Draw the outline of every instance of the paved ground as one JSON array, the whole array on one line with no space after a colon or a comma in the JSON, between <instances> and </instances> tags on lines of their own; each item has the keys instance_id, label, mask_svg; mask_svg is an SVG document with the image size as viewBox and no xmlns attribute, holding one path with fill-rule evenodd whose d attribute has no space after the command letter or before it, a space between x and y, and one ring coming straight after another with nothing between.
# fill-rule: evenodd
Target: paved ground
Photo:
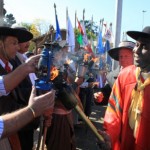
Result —
<instances>
[{"instance_id":1,"label":"paved ground","mask_svg":"<svg viewBox=\"0 0 150 150\"><path fill-rule=\"evenodd\" d=\"M77 150L99 150L98 146L96 144L96 138L94 134L89 127L88 128L86 124L80 124L82 125L75 126L75 130L77 145ZM104 114L105 112L106 106L95 105L93 106L92 107L92 112L90 118L89 118L92 122L97 128L98 129L102 129L103 119Z\"/></svg>"}]
</instances>

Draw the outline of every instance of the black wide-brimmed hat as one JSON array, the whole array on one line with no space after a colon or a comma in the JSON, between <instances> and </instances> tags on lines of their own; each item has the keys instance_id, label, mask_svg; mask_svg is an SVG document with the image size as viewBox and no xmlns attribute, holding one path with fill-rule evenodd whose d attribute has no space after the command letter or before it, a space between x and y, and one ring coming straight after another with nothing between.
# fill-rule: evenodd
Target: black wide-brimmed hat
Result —
<instances>
[{"instance_id":1,"label":"black wide-brimmed hat","mask_svg":"<svg viewBox=\"0 0 150 150\"><path fill-rule=\"evenodd\" d=\"M12 36L17 37L17 38L20 44L21 43L26 42L32 39L33 38L33 34L30 32L25 29L27 28L20 27L12 28L8 27L0 26L0 36Z\"/></svg>"},{"instance_id":2,"label":"black wide-brimmed hat","mask_svg":"<svg viewBox=\"0 0 150 150\"><path fill-rule=\"evenodd\" d=\"M125 48L126 48L132 51L135 45L135 43L131 41L124 41L120 42L119 46L115 48L109 50L108 53L113 59L119 61L119 53L120 49Z\"/></svg>"},{"instance_id":3,"label":"black wide-brimmed hat","mask_svg":"<svg viewBox=\"0 0 150 150\"><path fill-rule=\"evenodd\" d=\"M128 30L127 35L136 40L138 40L138 38L150 38L150 26L146 26L142 31L143 32L137 31L129 31Z\"/></svg>"}]
</instances>

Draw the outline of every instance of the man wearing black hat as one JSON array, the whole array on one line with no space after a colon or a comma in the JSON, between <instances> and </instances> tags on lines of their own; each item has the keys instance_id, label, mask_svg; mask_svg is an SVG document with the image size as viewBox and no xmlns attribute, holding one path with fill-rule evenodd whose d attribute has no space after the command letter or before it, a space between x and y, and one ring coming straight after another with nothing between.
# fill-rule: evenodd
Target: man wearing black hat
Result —
<instances>
[{"instance_id":1,"label":"man wearing black hat","mask_svg":"<svg viewBox=\"0 0 150 150\"><path fill-rule=\"evenodd\" d=\"M137 42L133 50L134 56L134 61L135 65L130 66L122 70L119 75L113 87L111 95L109 100L109 104L106 111L104 121L104 127L106 132L102 133L105 138L105 144L111 146L112 149L117 150L121 149L122 150L146 150L150 149L150 118L149 120L150 112L149 110L150 106L150 49L150 26L146 26L142 32L136 31L128 31L127 34ZM111 138L108 138L108 134L109 136ZM110 140L107 139L112 139Z\"/></svg>"},{"instance_id":2,"label":"man wearing black hat","mask_svg":"<svg viewBox=\"0 0 150 150\"><path fill-rule=\"evenodd\" d=\"M130 41L123 41L121 42L120 42L119 46L115 48L109 50L108 53L111 57L112 58L117 61L119 61L119 66L114 70L109 73L108 73L106 77L107 81L104 87L98 90L100 90L100 92L98 92L94 93L95 102L98 104L105 105L109 102L108 101L111 91L113 85L120 71L121 70L126 67L130 65L133 65L133 49L135 45L135 43Z\"/></svg>"},{"instance_id":3,"label":"man wearing black hat","mask_svg":"<svg viewBox=\"0 0 150 150\"><path fill-rule=\"evenodd\" d=\"M22 65L11 74L9 76L5 76L5 75L10 73L13 69L13 67L9 61L9 60L14 58L19 48L18 42L24 42L32 38L33 37L32 34L27 31L21 29L17 29L6 27L0 27L0 80L0 97L0 115L3 114L10 112L11 112L17 109L26 106L21 103L20 102L18 96L19 94L16 89L14 89L30 72L35 72L35 63L39 58L39 56L36 56L32 58ZM17 139L18 139L17 134L14 139L14 137L12 138L10 137L9 139L10 143L13 143L15 138ZM23 72L22 69L20 70L23 66L24 68ZM9 77L9 81L8 79Z\"/></svg>"},{"instance_id":4,"label":"man wearing black hat","mask_svg":"<svg viewBox=\"0 0 150 150\"><path fill-rule=\"evenodd\" d=\"M18 98L18 103L24 106L25 106L29 103L28 102L32 87L32 85L35 85L35 81L37 78L35 74L36 73L30 73L17 87L16 89ZM39 119L35 119L31 124L29 124L18 133L19 135L20 142L21 144L22 150L32 150L34 141L33 142L34 136L34 130L38 127L39 123ZM13 66L13 69L15 69L22 64L27 60L27 58L25 54L28 50L30 45L30 41L33 37L33 34L30 32L24 27L14 27L14 29L19 29L27 32L29 36L28 37L26 40L22 41L19 42L19 49L16 54L15 59L13 59L10 61Z\"/></svg>"}]
</instances>

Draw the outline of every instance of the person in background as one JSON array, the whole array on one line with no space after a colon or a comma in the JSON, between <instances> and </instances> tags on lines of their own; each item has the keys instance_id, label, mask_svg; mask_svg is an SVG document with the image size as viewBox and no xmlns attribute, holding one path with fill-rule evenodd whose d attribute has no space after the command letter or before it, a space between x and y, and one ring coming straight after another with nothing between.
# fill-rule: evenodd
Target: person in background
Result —
<instances>
[{"instance_id":1,"label":"person in background","mask_svg":"<svg viewBox=\"0 0 150 150\"><path fill-rule=\"evenodd\" d=\"M115 48L109 50L108 53L114 60L119 61L119 66L113 71L112 71L106 75L106 83L104 87L99 89L98 88L99 92L95 92L94 95L95 100L96 104L106 105L108 104L108 100L111 92L112 87L115 81L116 80L119 73L122 69L130 65L133 65L133 49L135 45L135 43L130 41L123 41L121 42L120 42L119 46Z\"/></svg>"},{"instance_id":2,"label":"person in background","mask_svg":"<svg viewBox=\"0 0 150 150\"><path fill-rule=\"evenodd\" d=\"M98 86L98 82L96 82L96 78L95 80L94 76L92 72L89 72L88 75L88 79L87 79L80 85L80 89L79 96L81 100L82 104L84 108L84 112L87 117L89 118L92 110L92 105L94 101L94 95L93 97L94 92L93 94L94 90L95 89L93 88Z\"/></svg>"},{"instance_id":3,"label":"person in background","mask_svg":"<svg viewBox=\"0 0 150 150\"><path fill-rule=\"evenodd\" d=\"M120 73L112 88L112 92L109 99L109 104L106 111L104 119L104 128L105 132L101 132L105 140L105 145L110 145L112 150L146 150L150 149L150 118L149 120L150 112L149 110L150 106L150 49L150 26L146 26L142 31L127 31L127 35L137 41L133 49L134 57L134 65L124 68Z\"/></svg>"},{"instance_id":4,"label":"person in background","mask_svg":"<svg viewBox=\"0 0 150 150\"><path fill-rule=\"evenodd\" d=\"M46 142L47 150L76 150L75 135L74 131L73 122L72 110L71 108L67 108L63 102L64 100L61 95L62 94L59 94L63 88L63 85L58 88L61 88L56 91L58 91L57 95L58 94L55 100L55 104L52 117L51 124L48 128L47 133ZM63 62L64 59L68 51L68 48L66 44L66 41L63 40L58 42L59 48L56 53L54 51L54 64L57 65L57 63L62 66L61 67L60 69L63 73L63 75L59 77L62 79L62 78L65 80L61 80L67 82L67 84L73 84L69 82L72 81L72 80L62 68L66 62L65 61ZM77 86L78 87L83 81L83 78L76 78L76 80L74 76L73 82L74 80L75 89L74 87L75 91ZM60 80L57 81L56 84L58 84L57 82ZM57 61L60 60L60 62ZM63 82L59 83L62 84L62 83ZM70 93L69 93L67 94L72 94ZM61 65L60 63L61 61Z\"/></svg>"},{"instance_id":5,"label":"person in background","mask_svg":"<svg viewBox=\"0 0 150 150\"><path fill-rule=\"evenodd\" d=\"M37 54L41 54L43 47L41 46L42 47L38 47L37 52Z\"/></svg>"},{"instance_id":6,"label":"person in background","mask_svg":"<svg viewBox=\"0 0 150 150\"><path fill-rule=\"evenodd\" d=\"M25 53L26 57L29 58L32 56L34 56L34 53L29 51Z\"/></svg>"}]
</instances>

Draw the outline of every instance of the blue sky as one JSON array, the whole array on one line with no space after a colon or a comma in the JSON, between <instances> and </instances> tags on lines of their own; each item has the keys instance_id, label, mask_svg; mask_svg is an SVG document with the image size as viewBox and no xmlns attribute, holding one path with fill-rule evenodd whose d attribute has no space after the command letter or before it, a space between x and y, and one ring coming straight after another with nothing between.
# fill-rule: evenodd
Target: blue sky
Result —
<instances>
[{"instance_id":1,"label":"blue sky","mask_svg":"<svg viewBox=\"0 0 150 150\"><path fill-rule=\"evenodd\" d=\"M77 16L80 21L82 18L82 13L84 8L85 10L85 18L86 20L90 20L93 14L93 20L98 23L103 17L105 23L106 21L108 25L111 21L113 25L113 32L115 29L115 20L116 4L116 0L4 0L4 6L6 9L8 13L12 13L16 19L17 23L24 22L31 22L35 19L42 19L46 21L55 26L55 20L54 3L56 4L58 17L60 28L66 28L66 7L68 7L69 14L71 21L74 27L75 21L75 11L77 11ZM142 26L146 26L150 25L150 0L123 0L122 15L122 26L121 24L122 33L129 30L142 30ZM145 10L146 12L144 13L141 11ZM143 15L144 17L144 23L143 20Z\"/></svg>"}]
</instances>

